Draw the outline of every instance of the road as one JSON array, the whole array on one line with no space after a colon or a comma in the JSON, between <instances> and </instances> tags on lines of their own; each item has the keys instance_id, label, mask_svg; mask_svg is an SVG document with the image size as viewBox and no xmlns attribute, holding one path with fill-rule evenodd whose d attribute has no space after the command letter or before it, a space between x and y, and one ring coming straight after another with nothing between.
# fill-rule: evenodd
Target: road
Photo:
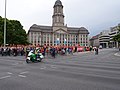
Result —
<instances>
[{"instance_id":1,"label":"road","mask_svg":"<svg viewBox=\"0 0 120 90\"><path fill-rule=\"evenodd\" d=\"M55 59L51 57L46 57L42 62L38 63L31 63L27 64L25 61L25 57L18 56L16 57L12 57L14 56L8 57L9 56L4 57L0 56L0 90L120 90L120 56L115 56L118 51L117 49L103 49L101 50L100 50L98 55L94 55L94 52L76 53L74 55L62 56L57 56Z\"/></svg>"}]
</instances>

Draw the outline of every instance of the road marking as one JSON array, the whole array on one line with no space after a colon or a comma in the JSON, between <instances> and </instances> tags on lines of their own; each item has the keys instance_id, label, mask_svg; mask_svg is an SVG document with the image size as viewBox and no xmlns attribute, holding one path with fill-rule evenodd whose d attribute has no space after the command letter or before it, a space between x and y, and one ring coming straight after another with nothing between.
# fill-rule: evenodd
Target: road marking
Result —
<instances>
[{"instance_id":1,"label":"road marking","mask_svg":"<svg viewBox=\"0 0 120 90\"><path fill-rule=\"evenodd\" d=\"M6 73L8 74L12 74L14 73L8 72Z\"/></svg>"},{"instance_id":2,"label":"road marking","mask_svg":"<svg viewBox=\"0 0 120 90\"><path fill-rule=\"evenodd\" d=\"M18 63L11 64L14 65L18 65L20 63L16 62Z\"/></svg>"},{"instance_id":3,"label":"road marking","mask_svg":"<svg viewBox=\"0 0 120 90\"><path fill-rule=\"evenodd\" d=\"M30 73L27 71L23 72L19 73L21 74Z\"/></svg>"},{"instance_id":4,"label":"road marking","mask_svg":"<svg viewBox=\"0 0 120 90\"><path fill-rule=\"evenodd\" d=\"M58 68L54 65L51 65L51 68L55 68L53 69Z\"/></svg>"},{"instance_id":5,"label":"road marking","mask_svg":"<svg viewBox=\"0 0 120 90\"><path fill-rule=\"evenodd\" d=\"M20 77L26 78L25 77L27 76L21 75L17 75Z\"/></svg>"},{"instance_id":6,"label":"road marking","mask_svg":"<svg viewBox=\"0 0 120 90\"><path fill-rule=\"evenodd\" d=\"M0 80L11 77L9 74L8 76L0 77Z\"/></svg>"},{"instance_id":7,"label":"road marking","mask_svg":"<svg viewBox=\"0 0 120 90\"><path fill-rule=\"evenodd\" d=\"M45 65L44 67L39 68L41 69L46 69Z\"/></svg>"},{"instance_id":8,"label":"road marking","mask_svg":"<svg viewBox=\"0 0 120 90\"><path fill-rule=\"evenodd\" d=\"M118 53L113 54L116 56L120 56Z\"/></svg>"}]
</instances>

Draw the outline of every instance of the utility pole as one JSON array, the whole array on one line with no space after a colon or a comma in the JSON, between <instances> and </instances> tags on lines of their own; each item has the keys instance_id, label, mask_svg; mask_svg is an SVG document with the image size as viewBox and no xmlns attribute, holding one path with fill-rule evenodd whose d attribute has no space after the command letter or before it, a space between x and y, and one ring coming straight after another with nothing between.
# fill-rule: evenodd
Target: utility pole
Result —
<instances>
[{"instance_id":1,"label":"utility pole","mask_svg":"<svg viewBox=\"0 0 120 90\"><path fill-rule=\"evenodd\" d=\"M5 12L4 25L4 49L6 46L6 7L7 1L5 0Z\"/></svg>"}]
</instances>

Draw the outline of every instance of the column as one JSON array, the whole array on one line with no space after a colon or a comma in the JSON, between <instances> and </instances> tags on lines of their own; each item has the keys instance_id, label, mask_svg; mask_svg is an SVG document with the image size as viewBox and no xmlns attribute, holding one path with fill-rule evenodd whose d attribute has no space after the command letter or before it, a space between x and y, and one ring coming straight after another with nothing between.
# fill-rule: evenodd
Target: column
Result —
<instances>
[{"instance_id":1,"label":"column","mask_svg":"<svg viewBox=\"0 0 120 90\"><path fill-rule=\"evenodd\" d=\"M38 33L36 33L36 45L38 45Z\"/></svg>"},{"instance_id":2,"label":"column","mask_svg":"<svg viewBox=\"0 0 120 90\"><path fill-rule=\"evenodd\" d=\"M82 41L81 45L83 46L83 35L81 35L81 43Z\"/></svg>"},{"instance_id":3,"label":"column","mask_svg":"<svg viewBox=\"0 0 120 90\"><path fill-rule=\"evenodd\" d=\"M79 43L78 44L80 45L81 38L80 37L80 33L78 36L78 41Z\"/></svg>"},{"instance_id":4,"label":"column","mask_svg":"<svg viewBox=\"0 0 120 90\"><path fill-rule=\"evenodd\" d=\"M91 45L89 44L88 35L86 35L87 41L87 46Z\"/></svg>"},{"instance_id":5,"label":"column","mask_svg":"<svg viewBox=\"0 0 120 90\"><path fill-rule=\"evenodd\" d=\"M86 34L84 37L85 41L84 40L85 43L85 47L86 45Z\"/></svg>"},{"instance_id":6,"label":"column","mask_svg":"<svg viewBox=\"0 0 120 90\"><path fill-rule=\"evenodd\" d=\"M29 34L29 41L31 44L31 31Z\"/></svg>"},{"instance_id":7,"label":"column","mask_svg":"<svg viewBox=\"0 0 120 90\"><path fill-rule=\"evenodd\" d=\"M71 38L71 33L69 36L69 37L70 42L69 40L71 46L72 41Z\"/></svg>"},{"instance_id":8,"label":"column","mask_svg":"<svg viewBox=\"0 0 120 90\"><path fill-rule=\"evenodd\" d=\"M45 43L47 46L47 40L48 42L47 37L48 34L46 33L45 37L46 35L46 43Z\"/></svg>"},{"instance_id":9,"label":"column","mask_svg":"<svg viewBox=\"0 0 120 90\"><path fill-rule=\"evenodd\" d=\"M77 44L76 41L76 35L74 35L75 39L75 46Z\"/></svg>"},{"instance_id":10,"label":"column","mask_svg":"<svg viewBox=\"0 0 120 90\"><path fill-rule=\"evenodd\" d=\"M42 33L42 40L41 38L42 42L42 45L44 45L44 33Z\"/></svg>"},{"instance_id":11,"label":"column","mask_svg":"<svg viewBox=\"0 0 120 90\"><path fill-rule=\"evenodd\" d=\"M119 48L119 45L117 41L116 44L117 48Z\"/></svg>"},{"instance_id":12,"label":"column","mask_svg":"<svg viewBox=\"0 0 120 90\"><path fill-rule=\"evenodd\" d=\"M64 35L63 41L64 39L64 45L66 45L65 38L66 40L66 34L62 34Z\"/></svg>"},{"instance_id":13,"label":"column","mask_svg":"<svg viewBox=\"0 0 120 90\"><path fill-rule=\"evenodd\" d=\"M61 34L61 43L63 46L63 34Z\"/></svg>"},{"instance_id":14,"label":"column","mask_svg":"<svg viewBox=\"0 0 120 90\"><path fill-rule=\"evenodd\" d=\"M106 48L108 48L108 41L106 44Z\"/></svg>"},{"instance_id":15,"label":"column","mask_svg":"<svg viewBox=\"0 0 120 90\"><path fill-rule=\"evenodd\" d=\"M54 34L53 32L52 39L52 44L54 47Z\"/></svg>"},{"instance_id":16,"label":"column","mask_svg":"<svg viewBox=\"0 0 120 90\"><path fill-rule=\"evenodd\" d=\"M50 45L50 32L49 34L49 47Z\"/></svg>"},{"instance_id":17,"label":"column","mask_svg":"<svg viewBox=\"0 0 120 90\"><path fill-rule=\"evenodd\" d=\"M65 45L64 41L65 43L65 35L63 33L63 40L62 38L63 42L63 45Z\"/></svg>"},{"instance_id":18,"label":"column","mask_svg":"<svg viewBox=\"0 0 120 90\"><path fill-rule=\"evenodd\" d=\"M34 35L34 31L33 34L33 46L35 44L34 41L35 40Z\"/></svg>"},{"instance_id":19,"label":"column","mask_svg":"<svg viewBox=\"0 0 120 90\"><path fill-rule=\"evenodd\" d=\"M55 34L55 41L57 47L57 34Z\"/></svg>"},{"instance_id":20,"label":"column","mask_svg":"<svg viewBox=\"0 0 120 90\"><path fill-rule=\"evenodd\" d=\"M67 35L67 47L68 45L68 33Z\"/></svg>"},{"instance_id":21,"label":"column","mask_svg":"<svg viewBox=\"0 0 120 90\"><path fill-rule=\"evenodd\" d=\"M41 40L42 36L40 32L40 45L42 45Z\"/></svg>"},{"instance_id":22,"label":"column","mask_svg":"<svg viewBox=\"0 0 120 90\"><path fill-rule=\"evenodd\" d=\"M59 31L59 43L60 41L59 45L61 45L61 33Z\"/></svg>"}]
</instances>

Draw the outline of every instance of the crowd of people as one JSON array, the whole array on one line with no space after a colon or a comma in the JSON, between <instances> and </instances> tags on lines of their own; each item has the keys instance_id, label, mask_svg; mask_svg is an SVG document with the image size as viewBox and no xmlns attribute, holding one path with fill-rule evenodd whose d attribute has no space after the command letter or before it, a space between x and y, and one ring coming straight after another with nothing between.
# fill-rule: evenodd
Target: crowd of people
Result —
<instances>
[{"instance_id":1,"label":"crowd of people","mask_svg":"<svg viewBox=\"0 0 120 90\"><path fill-rule=\"evenodd\" d=\"M50 55L55 58L56 55L59 54L61 55L72 54L75 52L79 51L78 46L33 46L31 45L27 46L20 45L16 46L9 46L5 47L5 48L1 46L0 49L0 55L3 56L27 56L29 52L29 51L34 50L36 53L39 48L40 53L41 53L45 56L46 55ZM84 47L85 48L81 51L85 50L83 51L89 51L93 50L92 47Z\"/></svg>"},{"instance_id":2,"label":"crowd of people","mask_svg":"<svg viewBox=\"0 0 120 90\"><path fill-rule=\"evenodd\" d=\"M19 55L24 56L26 51L25 52L25 48L23 47L7 47L3 48L5 47L0 47L0 55L3 56L18 56Z\"/></svg>"}]
</instances>

